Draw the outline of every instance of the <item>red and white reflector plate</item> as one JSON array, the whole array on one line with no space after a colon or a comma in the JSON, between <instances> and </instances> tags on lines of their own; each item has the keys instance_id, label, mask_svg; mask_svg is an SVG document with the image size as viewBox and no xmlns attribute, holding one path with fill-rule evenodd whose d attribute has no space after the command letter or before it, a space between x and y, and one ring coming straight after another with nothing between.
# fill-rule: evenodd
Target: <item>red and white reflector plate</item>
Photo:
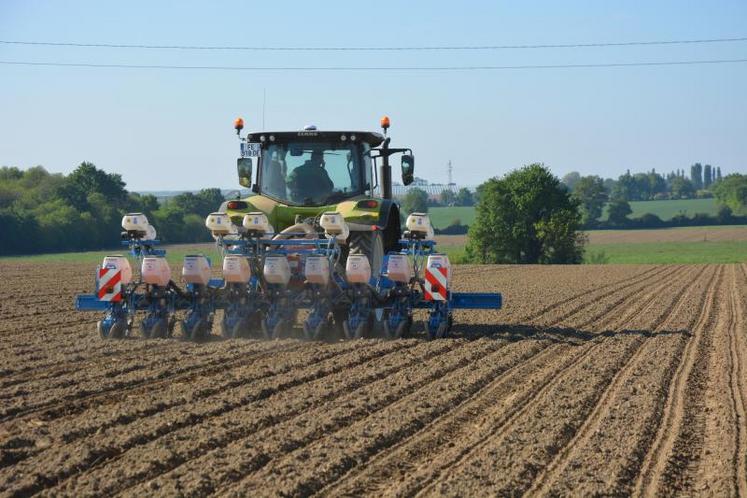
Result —
<instances>
[{"instance_id":1,"label":"red and white reflector plate","mask_svg":"<svg viewBox=\"0 0 747 498\"><path fill-rule=\"evenodd\" d=\"M425 299L428 301L447 301L447 280L448 268L442 267L429 267L425 269L425 281L424 285L425 293Z\"/></svg>"},{"instance_id":2,"label":"red and white reflector plate","mask_svg":"<svg viewBox=\"0 0 747 498\"><path fill-rule=\"evenodd\" d=\"M97 296L100 301L113 302L121 301L122 297L121 270L113 268L100 268L98 272L98 289Z\"/></svg>"}]
</instances>

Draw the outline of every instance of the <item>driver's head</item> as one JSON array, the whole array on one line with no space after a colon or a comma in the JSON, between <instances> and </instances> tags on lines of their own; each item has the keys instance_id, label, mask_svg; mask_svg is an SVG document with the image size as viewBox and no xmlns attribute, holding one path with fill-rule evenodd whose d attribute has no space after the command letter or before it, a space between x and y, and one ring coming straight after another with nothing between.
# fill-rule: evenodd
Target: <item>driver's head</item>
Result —
<instances>
[{"instance_id":1,"label":"driver's head","mask_svg":"<svg viewBox=\"0 0 747 498\"><path fill-rule=\"evenodd\" d=\"M321 165L323 162L323 152L320 150L314 150L311 155L310 160L310 162L316 165Z\"/></svg>"}]
</instances>

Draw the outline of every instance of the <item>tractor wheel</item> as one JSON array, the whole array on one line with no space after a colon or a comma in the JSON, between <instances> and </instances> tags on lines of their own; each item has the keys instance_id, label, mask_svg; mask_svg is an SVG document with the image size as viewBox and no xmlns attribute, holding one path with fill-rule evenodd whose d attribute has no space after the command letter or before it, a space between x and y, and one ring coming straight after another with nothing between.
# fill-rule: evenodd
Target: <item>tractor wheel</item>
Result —
<instances>
[{"instance_id":1,"label":"tractor wheel","mask_svg":"<svg viewBox=\"0 0 747 498\"><path fill-rule=\"evenodd\" d=\"M363 254L368 257L371 268L371 273L374 278L378 278L380 274L383 262L384 254L384 249L383 236L381 232L377 230L376 231L360 232L351 232L349 240L349 254Z\"/></svg>"}]
</instances>

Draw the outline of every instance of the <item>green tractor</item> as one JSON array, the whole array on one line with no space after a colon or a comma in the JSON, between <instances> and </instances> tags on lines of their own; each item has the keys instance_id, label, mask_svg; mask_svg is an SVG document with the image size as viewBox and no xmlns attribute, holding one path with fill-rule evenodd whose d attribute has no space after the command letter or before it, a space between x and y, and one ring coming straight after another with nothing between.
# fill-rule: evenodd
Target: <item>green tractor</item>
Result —
<instances>
[{"instance_id":1,"label":"green tractor","mask_svg":"<svg viewBox=\"0 0 747 498\"><path fill-rule=\"evenodd\" d=\"M253 192L247 198L226 201L219 210L227 213L235 225L241 226L244 214L260 211L266 214L276 233L297 233L316 225L322 213L332 211L340 212L349 226L350 234L347 240L347 254L365 254L369 259L373 275L379 273L385 253L397 249L401 236L401 224L399 207L392 199L392 179L390 156L401 153L401 178L404 185L412 183L414 175L414 158L409 148L389 148L390 139L387 135L390 118L385 117L380 121L384 133L352 131L319 131L313 126L307 126L302 131L252 132L242 138L243 120L235 120L235 128L241 142L241 156L237 162L239 183Z\"/></svg>"}]
</instances>

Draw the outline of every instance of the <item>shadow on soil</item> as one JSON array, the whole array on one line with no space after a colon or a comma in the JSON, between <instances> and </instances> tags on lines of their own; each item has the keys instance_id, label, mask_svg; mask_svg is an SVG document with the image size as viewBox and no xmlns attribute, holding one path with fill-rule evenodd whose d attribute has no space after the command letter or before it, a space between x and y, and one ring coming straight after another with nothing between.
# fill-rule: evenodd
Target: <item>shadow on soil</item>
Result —
<instances>
[{"instance_id":1,"label":"shadow on soil","mask_svg":"<svg viewBox=\"0 0 747 498\"><path fill-rule=\"evenodd\" d=\"M486 324L476 324L472 325L456 325L449 336L453 338L474 339L485 337L515 341L530 339L548 340L561 343L578 344L604 337L611 337L623 335L636 335L646 337L657 335L676 335L691 336L691 332L687 330L668 330L655 332L651 330L630 330L591 332L565 327L542 327L534 325L516 324L490 325Z\"/></svg>"},{"instance_id":2,"label":"shadow on soil","mask_svg":"<svg viewBox=\"0 0 747 498\"><path fill-rule=\"evenodd\" d=\"M610 330L598 332L593 332L567 327L544 327L527 324L456 324L449 335L449 339L476 340L485 338L507 340L512 342L524 340L548 340L553 342L579 345L596 339L628 335L651 337L655 335L680 335L688 337L692 335L689 330L669 330L659 331L630 329L615 331ZM176 340L186 343L214 343L229 340L214 333L198 341L193 341L176 332L171 338L160 340ZM405 339L428 340L422 323L414 322L413 331ZM294 328L283 340L304 340L302 331L298 328ZM333 334L318 342L335 343L344 340L341 335ZM260 334L256 334L250 337L242 338L237 340L249 340L268 341ZM144 340L139 334L122 340ZM369 341L383 338L370 336ZM159 339L146 339L151 341Z\"/></svg>"}]
</instances>

